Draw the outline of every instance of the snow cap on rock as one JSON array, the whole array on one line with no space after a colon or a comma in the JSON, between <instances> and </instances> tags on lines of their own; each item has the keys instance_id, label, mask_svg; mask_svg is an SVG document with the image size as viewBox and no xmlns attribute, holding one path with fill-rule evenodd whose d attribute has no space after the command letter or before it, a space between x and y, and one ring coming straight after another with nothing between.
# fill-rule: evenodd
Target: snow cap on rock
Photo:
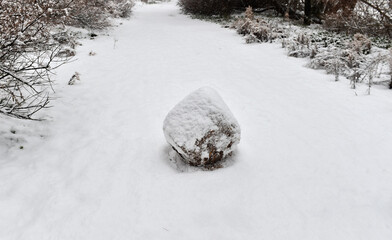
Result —
<instances>
[{"instance_id":1,"label":"snow cap on rock","mask_svg":"<svg viewBox=\"0 0 392 240\"><path fill-rule=\"evenodd\" d=\"M204 166L211 165L221 160L230 155L240 140L241 131L238 122L220 96L215 90L209 87L203 87L190 94L173 108L165 118L164 123L163 130L167 141L173 148L185 161L194 166Z\"/></svg>"}]
</instances>

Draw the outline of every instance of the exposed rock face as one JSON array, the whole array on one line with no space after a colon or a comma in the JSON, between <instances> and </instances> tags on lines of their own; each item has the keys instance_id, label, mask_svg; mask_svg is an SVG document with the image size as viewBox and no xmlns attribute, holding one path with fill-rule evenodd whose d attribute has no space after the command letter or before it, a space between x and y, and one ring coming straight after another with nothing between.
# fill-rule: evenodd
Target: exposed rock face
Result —
<instances>
[{"instance_id":1,"label":"exposed rock face","mask_svg":"<svg viewBox=\"0 0 392 240\"><path fill-rule=\"evenodd\" d=\"M241 129L238 123L229 109L217 92L213 89L208 87L203 87L190 94L173 108L168 114L164 122L163 130L167 141L182 158L183 160L193 166L209 166L218 162L231 154L240 140Z\"/></svg>"}]
</instances>

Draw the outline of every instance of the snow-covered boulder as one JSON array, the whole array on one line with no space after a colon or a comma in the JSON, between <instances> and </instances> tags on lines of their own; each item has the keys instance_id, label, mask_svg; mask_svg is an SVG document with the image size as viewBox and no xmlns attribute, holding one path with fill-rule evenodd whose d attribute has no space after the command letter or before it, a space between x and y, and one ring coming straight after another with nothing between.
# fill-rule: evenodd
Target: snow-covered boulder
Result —
<instances>
[{"instance_id":1,"label":"snow-covered boulder","mask_svg":"<svg viewBox=\"0 0 392 240\"><path fill-rule=\"evenodd\" d=\"M203 87L193 92L174 107L168 114L164 122L163 130L167 141L182 158L183 160L193 166L207 166L212 165L230 155L240 140L241 129L238 123L229 109L217 92L213 89L209 87Z\"/></svg>"}]
</instances>

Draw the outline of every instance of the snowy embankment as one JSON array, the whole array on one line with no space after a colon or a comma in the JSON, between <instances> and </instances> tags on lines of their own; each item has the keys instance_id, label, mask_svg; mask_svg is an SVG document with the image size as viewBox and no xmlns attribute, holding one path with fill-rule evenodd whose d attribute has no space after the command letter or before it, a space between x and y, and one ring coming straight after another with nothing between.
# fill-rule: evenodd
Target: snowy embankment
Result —
<instances>
[{"instance_id":1,"label":"snowy embankment","mask_svg":"<svg viewBox=\"0 0 392 240\"><path fill-rule=\"evenodd\" d=\"M191 19L181 15L174 2L154 5L137 6L131 20L125 22L109 36L84 41L77 54L78 60L59 69L57 80L55 106L44 113L51 117L46 122L27 122L0 120L10 125L1 128L0 165L0 239L26 239L30 240L63 239L266 239L330 240L392 239L392 135L390 129L392 114L392 97L390 91L375 87L369 97L365 89L350 90L347 82L334 82L333 77L304 67L304 61L286 57L280 46L272 44L246 45L236 33L213 24ZM210 86L217 89L241 125L242 137L231 166L218 170L181 173L170 165L168 155L170 149L162 132L163 120L170 109L190 92L202 86ZM81 74L81 82L72 87L66 83L76 70ZM3 141L10 136L15 139L26 139L22 146ZM89 56L89 51L94 51L96 56Z\"/></svg>"}]
</instances>

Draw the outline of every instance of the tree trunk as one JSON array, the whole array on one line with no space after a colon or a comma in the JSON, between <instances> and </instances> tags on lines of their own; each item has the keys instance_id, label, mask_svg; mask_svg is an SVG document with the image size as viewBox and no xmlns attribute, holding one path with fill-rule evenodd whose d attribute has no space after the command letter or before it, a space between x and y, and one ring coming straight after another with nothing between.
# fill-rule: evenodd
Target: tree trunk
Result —
<instances>
[{"instance_id":1,"label":"tree trunk","mask_svg":"<svg viewBox=\"0 0 392 240\"><path fill-rule=\"evenodd\" d=\"M305 9L304 24L306 25L310 25L311 21L311 0L305 0Z\"/></svg>"},{"instance_id":2,"label":"tree trunk","mask_svg":"<svg viewBox=\"0 0 392 240\"><path fill-rule=\"evenodd\" d=\"M390 80L389 88L392 89L392 76L391 78L391 82Z\"/></svg>"},{"instance_id":3,"label":"tree trunk","mask_svg":"<svg viewBox=\"0 0 392 240\"><path fill-rule=\"evenodd\" d=\"M287 6L286 11L284 17L287 19L289 19L289 15L290 7L292 0L289 0Z\"/></svg>"}]
</instances>

